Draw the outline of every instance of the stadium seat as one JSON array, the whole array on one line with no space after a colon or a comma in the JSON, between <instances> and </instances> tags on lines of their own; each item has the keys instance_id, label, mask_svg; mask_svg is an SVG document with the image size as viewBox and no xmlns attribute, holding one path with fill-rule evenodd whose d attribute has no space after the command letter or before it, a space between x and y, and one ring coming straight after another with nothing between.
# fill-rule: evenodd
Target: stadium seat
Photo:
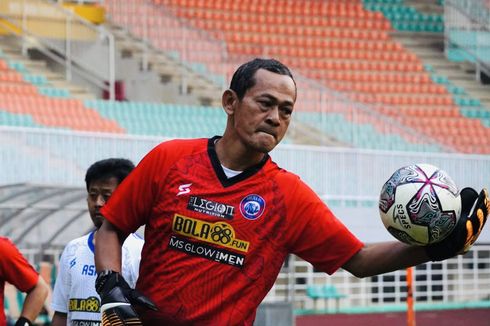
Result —
<instances>
[{"instance_id":1,"label":"stadium seat","mask_svg":"<svg viewBox=\"0 0 490 326\"><path fill-rule=\"evenodd\" d=\"M306 289L306 293L308 297L314 300L314 307L316 307L319 299L329 300L330 299L334 299L336 302L335 308L335 312L339 312L340 299L347 297L345 294L340 293L334 285L325 284L323 285L309 285Z\"/></svg>"}]
</instances>

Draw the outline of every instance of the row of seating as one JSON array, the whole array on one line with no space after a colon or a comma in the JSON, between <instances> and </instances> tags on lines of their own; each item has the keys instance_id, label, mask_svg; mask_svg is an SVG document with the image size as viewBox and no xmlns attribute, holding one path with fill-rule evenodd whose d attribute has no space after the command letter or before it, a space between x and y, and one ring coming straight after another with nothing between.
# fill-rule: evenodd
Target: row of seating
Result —
<instances>
[{"instance_id":1,"label":"row of seating","mask_svg":"<svg viewBox=\"0 0 490 326\"><path fill-rule=\"evenodd\" d=\"M228 52L233 55L263 55L273 57L287 58L305 60L303 59L321 60L354 60L379 61L404 62L409 61L413 58L412 54L406 53L399 51L391 51L361 50L353 51L348 49L326 48L289 47L283 46L274 46L267 44L261 44L233 43L229 42L227 45Z\"/></svg>"},{"instance_id":2,"label":"row of seating","mask_svg":"<svg viewBox=\"0 0 490 326\"><path fill-rule=\"evenodd\" d=\"M115 121L126 130L127 133L139 135L148 135L183 138L202 137L210 137L218 134L222 134L225 128L226 120L226 116L222 109L211 107L177 105L158 103L146 103L118 102L94 100L85 101L85 106L93 109L106 118Z\"/></svg>"},{"instance_id":3,"label":"row of seating","mask_svg":"<svg viewBox=\"0 0 490 326\"><path fill-rule=\"evenodd\" d=\"M177 5L182 8L187 8L211 10L219 10L240 12L249 11L255 13L262 13L288 15L316 14L322 16L328 14L335 13L341 15L348 15L351 17L359 17L365 14L362 9L362 5L358 2L342 0L330 1L306 1L276 0L264 2L259 0L254 0L245 2L237 2L222 0L214 1L192 0L153 0L156 4L175 7Z\"/></svg>"},{"instance_id":4,"label":"row of seating","mask_svg":"<svg viewBox=\"0 0 490 326\"><path fill-rule=\"evenodd\" d=\"M25 95L35 95L39 94L38 90L34 85L26 83L18 82L20 83L8 83L4 81L0 82L0 93L16 94Z\"/></svg>"},{"instance_id":5,"label":"row of seating","mask_svg":"<svg viewBox=\"0 0 490 326\"><path fill-rule=\"evenodd\" d=\"M391 23L393 28L400 31L423 32L432 32L439 33L444 30L443 15L438 13L434 13L430 14L419 12L416 8L405 5L404 1L392 2L388 2L380 1L380 2L369 0L363 0L363 4L365 9L376 12L381 12Z\"/></svg>"},{"instance_id":6,"label":"row of seating","mask_svg":"<svg viewBox=\"0 0 490 326\"><path fill-rule=\"evenodd\" d=\"M0 54L0 91L18 94L40 94L55 97L69 97L70 95L68 90L55 87L48 85L47 79L45 76L37 74L31 74L24 65L23 63L13 60L9 60L2 51Z\"/></svg>"},{"instance_id":7,"label":"row of seating","mask_svg":"<svg viewBox=\"0 0 490 326\"><path fill-rule=\"evenodd\" d=\"M364 50L375 51L400 51L403 47L398 43L388 43L382 40L367 40L326 38L320 37L291 36L262 33L237 33L233 31L224 31L224 36L228 43L229 42L260 44L266 44L277 47L285 46L292 47L308 47L328 49L342 49L360 51Z\"/></svg>"},{"instance_id":8,"label":"row of seating","mask_svg":"<svg viewBox=\"0 0 490 326\"><path fill-rule=\"evenodd\" d=\"M358 6L356 10L348 12L329 10L322 14L313 12L302 14L283 14L276 12L272 15L269 13L257 13L253 15L246 14L244 11L206 10L199 8L184 8L180 6L173 10L178 14L188 18L203 20L232 20L241 23L261 23L272 24L303 25L308 24L322 27L342 24L340 21L352 20L350 18L366 20L373 20L378 21L383 16L378 13L367 11ZM389 29L389 24L380 24L381 28ZM312 22L306 21L313 18Z\"/></svg>"},{"instance_id":9,"label":"row of seating","mask_svg":"<svg viewBox=\"0 0 490 326\"><path fill-rule=\"evenodd\" d=\"M194 27L206 30L215 35L219 38L223 32L242 33L254 33L267 34L302 37L309 37L313 36L323 38L355 39L364 40L384 40L388 39L388 31L384 30L359 28L352 27L348 28L338 27L325 27L319 28L315 26L304 25L294 26L285 24L281 25L257 24L237 24L232 21L224 20L198 20L190 22Z\"/></svg>"},{"instance_id":10,"label":"row of seating","mask_svg":"<svg viewBox=\"0 0 490 326\"><path fill-rule=\"evenodd\" d=\"M323 70L310 70L305 71L305 75L311 78L325 82L332 81L327 85L335 89L336 81L356 82L377 83L382 83L386 84L391 83L404 83L415 84L419 83L430 84L431 82L430 76L425 72L419 72L401 73L398 71L380 71L376 72L366 71L344 70L333 71ZM403 66L403 63L399 64Z\"/></svg>"},{"instance_id":11,"label":"row of seating","mask_svg":"<svg viewBox=\"0 0 490 326\"><path fill-rule=\"evenodd\" d=\"M436 152L441 151L439 147L429 142L425 142L419 138L414 137L410 137L411 133L402 134L399 128L391 127L378 121L379 117L372 115L354 111L349 114L341 113L331 113L327 114L308 112L300 112L294 117L302 122L310 125L314 128L324 133L328 134L342 142L363 148L391 150L416 151L425 151ZM426 138L430 141L430 136Z\"/></svg>"},{"instance_id":12,"label":"row of seating","mask_svg":"<svg viewBox=\"0 0 490 326\"><path fill-rule=\"evenodd\" d=\"M405 93L414 94L412 93L423 94L446 94L446 89L441 85L428 84L398 83L369 83L349 81L350 82L342 82L336 81L336 88L341 91L348 92L356 92L372 94L395 93L393 94Z\"/></svg>"},{"instance_id":13,"label":"row of seating","mask_svg":"<svg viewBox=\"0 0 490 326\"><path fill-rule=\"evenodd\" d=\"M366 28L373 28L388 31L391 27L391 23L387 20L373 17L373 19L346 19L349 17L343 17L341 18L311 15L306 16L286 15L283 16L279 15L246 15L244 14L236 17L243 17L241 24L247 24L251 25L262 24L266 24L280 26L289 26L293 27L306 25L319 28L331 27L344 28L357 28L361 29ZM200 10L180 10L180 16L187 19L196 20L196 21L205 19L210 16L204 16ZM226 20L233 21L231 17L226 17Z\"/></svg>"},{"instance_id":14,"label":"row of seating","mask_svg":"<svg viewBox=\"0 0 490 326\"><path fill-rule=\"evenodd\" d=\"M384 115L394 117L406 116L409 117L423 117L430 116L434 118L448 117L457 118L461 116L459 107L446 105L438 106L429 106L415 105L393 106L376 105L374 107L376 111Z\"/></svg>"},{"instance_id":15,"label":"row of seating","mask_svg":"<svg viewBox=\"0 0 490 326\"><path fill-rule=\"evenodd\" d=\"M349 96L357 101L367 103L381 103L389 105L398 105L402 106L405 105L426 105L430 106L434 105L438 106L445 105L450 106L454 104L452 97L448 93L438 94L420 94L417 96L413 96L413 93L367 93L353 92L348 94Z\"/></svg>"},{"instance_id":16,"label":"row of seating","mask_svg":"<svg viewBox=\"0 0 490 326\"><path fill-rule=\"evenodd\" d=\"M94 111L86 108L81 101L72 99L49 97L41 95L32 95L0 94L0 109L13 114L30 115L35 123L42 126L77 130L120 133L124 130L113 121L103 118Z\"/></svg>"}]
</instances>

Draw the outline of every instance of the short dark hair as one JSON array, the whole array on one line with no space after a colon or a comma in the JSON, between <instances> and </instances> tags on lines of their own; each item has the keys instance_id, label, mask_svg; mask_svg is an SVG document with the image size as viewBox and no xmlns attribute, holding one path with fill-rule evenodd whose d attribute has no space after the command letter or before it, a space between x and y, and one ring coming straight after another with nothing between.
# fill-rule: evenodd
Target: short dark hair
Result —
<instances>
[{"instance_id":1,"label":"short dark hair","mask_svg":"<svg viewBox=\"0 0 490 326\"><path fill-rule=\"evenodd\" d=\"M117 158L110 158L95 162L89 167L86 173L85 180L87 191L91 183L95 180L103 180L108 179L114 177L118 180L118 184L122 182L127 175L133 170L135 166L131 161L127 159Z\"/></svg>"},{"instance_id":2,"label":"short dark hair","mask_svg":"<svg viewBox=\"0 0 490 326\"><path fill-rule=\"evenodd\" d=\"M234 91L237 95L238 99L241 101L245 95L246 91L254 86L256 82L254 76L257 70L262 69L275 73L288 76L292 79L296 86L294 78L288 67L277 60L271 59L256 58L252 60L241 65L235 72L230 83L230 89Z\"/></svg>"}]
</instances>

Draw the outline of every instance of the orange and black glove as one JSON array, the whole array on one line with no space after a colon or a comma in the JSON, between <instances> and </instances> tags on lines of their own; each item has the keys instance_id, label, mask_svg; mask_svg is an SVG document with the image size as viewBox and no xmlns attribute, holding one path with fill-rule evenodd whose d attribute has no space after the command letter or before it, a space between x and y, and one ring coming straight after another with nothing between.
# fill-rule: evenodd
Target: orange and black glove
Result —
<instances>
[{"instance_id":1,"label":"orange and black glove","mask_svg":"<svg viewBox=\"0 0 490 326\"><path fill-rule=\"evenodd\" d=\"M96 280L96 290L99 294L101 298L102 326L137 325L143 325L140 319L132 305L137 305L148 308L152 310L157 310L156 306L151 300L129 286L120 273L108 270L99 273Z\"/></svg>"},{"instance_id":2,"label":"orange and black glove","mask_svg":"<svg viewBox=\"0 0 490 326\"><path fill-rule=\"evenodd\" d=\"M488 195L488 191L484 189L478 194L473 188L465 188L460 191L461 201L461 215L454 229L445 239L440 242L427 246L426 251L429 257L433 261L440 261L461 254L468 252L479 236L487 220L490 210L490 199Z\"/></svg>"}]
</instances>

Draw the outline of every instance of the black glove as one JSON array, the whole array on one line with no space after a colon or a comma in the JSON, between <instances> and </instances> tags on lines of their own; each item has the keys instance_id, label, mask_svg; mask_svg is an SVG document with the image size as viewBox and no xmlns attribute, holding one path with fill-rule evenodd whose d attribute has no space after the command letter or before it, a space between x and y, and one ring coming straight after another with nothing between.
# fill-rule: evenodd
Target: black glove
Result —
<instances>
[{"instance_id":1,"label":"black glove","mask_svg":"<svg viewBox=\"0 0 490 326\"><path fill-rule=\"evenodd\" d=\"M479 236L484 226L490 211L490 199L487 190L483 189L479 195L473 188L465 188L460 191L461 201L461 215L453 231L445 239L440 242L427 246L426 251L429 257L433 261L440 261L461 254L467 253Z\"/></svg>"},{"instance_id":2,"label":"black glove","mask_svg":"<svg viewBox=\"0 0 490 326\"><path fill-rule=\"evenodd\" d=\"M156 311L157 307L151 300L129 286L120 273L112 271L103 271L98 274L95 285L97 291L101 298L102 326L117 325L142 325L141 320L131 305L139 305Z\"/></svg>"},{"instance_id":3,"label":"black glove","mask_svg":"<svg viewBox=\"0 0 490 326\"><path fill-rule=\"evenodd\" d=\"M31 321L28 319L24 317L19 317L19 318L15 324L15 326L31 326L33 325Z\"/></svg>"}]
</instances>

